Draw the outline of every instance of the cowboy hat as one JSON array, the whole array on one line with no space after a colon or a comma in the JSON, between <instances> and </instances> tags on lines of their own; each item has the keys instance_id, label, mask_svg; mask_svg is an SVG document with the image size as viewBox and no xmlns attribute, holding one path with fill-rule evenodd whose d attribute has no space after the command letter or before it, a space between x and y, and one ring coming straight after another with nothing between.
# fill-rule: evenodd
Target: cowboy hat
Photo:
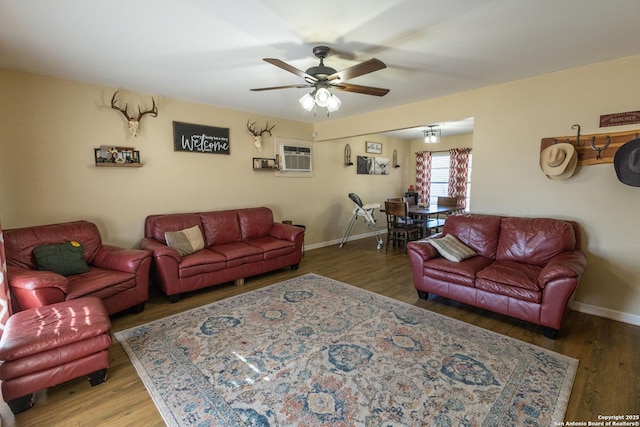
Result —
<instances>
[{"instance_id":1,"label":"cowboy hat","mask_svg":"<svg viewBox=\"0 0 640 427\"><path fill-rule=\"evenodd\" d=\"M640 187L640 139L636 138L621 146L617 151L614 157L614 166L618 179L623 183L631 186Z\"/></svg>"},{"instance_id":2,"label":"cowboy hat","mask_svg":"<svg viewBox=\"0 0 640 427\"><path fill-rule=\"evenodd\" d=\"M540 166L543 172L551 179L560 180L569 178L575 171L577 164L577 154L573 145L569 143L557 143L548 147L541 152L540 159Z\"/></svg>"}]
</instances>

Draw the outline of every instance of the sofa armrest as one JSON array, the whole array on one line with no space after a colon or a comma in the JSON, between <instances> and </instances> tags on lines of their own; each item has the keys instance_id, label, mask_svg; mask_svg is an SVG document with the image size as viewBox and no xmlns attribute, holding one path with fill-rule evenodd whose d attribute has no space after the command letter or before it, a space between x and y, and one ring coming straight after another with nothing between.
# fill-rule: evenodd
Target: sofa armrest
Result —
<instances>
[{"instance_id":1,"label":"sofa armrest","mask_svg":"<svg viewBox=\"0 0 640 427\"><path fill-rule=\"evenodd\" d=\"M538 278L538 284L542 290L553 280L564 278L580 278L583 274L586 268L586 256L579 250L573 250L575 251L563 252L552 258L543 268L540 272Z\"/></svg>"},{"instance_id":2,"label":"sofa armrest","mask_svg":"<svg viewBox=\"0 0 640 427\"><path fill-rule=\"evenodd\" d=\"M91 263L93 266L105 269L132 273L136 273L143 261L151 256L151 252L149 250L141 249L129 249L108 245L104 245L98 250Z\"/></svg>"},{"instance_id":3,"label":"sofa armrest","mask_svg":"<svg viewBox=\"0 0 640 427\"><path fill-rule=\"evenodd\" d=\"M295 242L299 235L304 233L305 231L303 228L287 224L274 223L272 228L270 232L270 236L277 239L290 241Z\"/></svg>"},{"instance_id":4,"label":"sofa armrest","mask_svg":"<svg viewBox=\"0 0 640 427\"><path fill-rule=\"evenodd\" d=\"M68 288L68 278L50 271L31 270L13 266L7 266L7 277L11 292L13 305L16 310L22 310L40 307L58 302L64 301Z\"/></svg>"},{"instance_id":5,"label":"sofa armrest","mask_svg":"<svg viewBox=\"0 0 640 427\"><path fill-rule=\"evenodd\" d=\"M143 249L148 250L152 252L154 258L162 257L163 256L167 256L175 259L176 262L181 263L182 257L177 250L164 244L153 238L146 237L141 240L140 247Z\"/></svg>"},{"instance_id":6,"label":"sofa armrest","mask_svg":"<svg viewBox=\"0 0 640 427\"><path fill-rule=\"evenodd\" d=\"M428 238L424 240L414 241L409 242L407 246L408 253L412 263L414 260L424 262L441 256L438 252L432 245L427 242Z\"/></svg>"},{"instance_id":7,"label":"sofa armrest","mask_svg":"<svg viewBox=\"0 0 640 427\"><path fill-rule=\"evenodd\" d=\"M28 290L35 290L43 288L57 288L66 293L68 286L68 281L66 277L50 271L31 270L12 266L7 266L7 273L8 279L10 287Z\"/></svg>"}]
</instances>

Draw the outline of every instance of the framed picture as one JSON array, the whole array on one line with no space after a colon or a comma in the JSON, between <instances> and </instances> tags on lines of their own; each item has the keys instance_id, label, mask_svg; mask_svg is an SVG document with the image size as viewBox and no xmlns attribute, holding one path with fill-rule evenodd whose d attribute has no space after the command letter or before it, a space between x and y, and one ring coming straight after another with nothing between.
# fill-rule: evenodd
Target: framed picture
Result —
<instances>
[{"instance_id":1,"label":"framed picture","mask_svg":"<svg viewBox=\"0 0 640 427\"><path fill-rule=\"evenodd\" d=\"M380 157L361 156L357 156L357 167L356 172L357 174L376 175L389 175L389 159Z\"/></svg>"},{"instance_id":2,"label":"framed picture","mask_svg":"<svg viewBox=\"0 0 640 427\"><path fill-rule=\"evenodd\" d=\"M382 145L383 144L369 141L366 141L365 151L366 153L377 154L381 154L382 152Z\"/></svg>"}]
</instances>

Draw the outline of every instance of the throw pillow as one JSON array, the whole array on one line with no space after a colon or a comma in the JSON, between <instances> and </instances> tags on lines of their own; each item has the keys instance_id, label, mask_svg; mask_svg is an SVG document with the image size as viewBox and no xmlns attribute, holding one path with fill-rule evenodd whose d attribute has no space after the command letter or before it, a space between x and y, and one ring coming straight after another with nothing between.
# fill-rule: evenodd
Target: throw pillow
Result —
<instances>
[{"instance_id":1,"label":"throw pillow","mask_svg":"<svg viewBox=\"0 0 640 427\"><path fill-rule=\"evenodd\" d=\"M51 271L64 276L86 273L90 270L83 257L83 249L80 243L72 241L67 243L60 244L42 245L35 248L33 252L39 270Z\"/></svg>"},{"instance_id":2,"label":"throw pillow","mask_svg":"<svg viewBox=\"0 0 640 427\"><path fill-rule=\"evenodd\" d=\"M445 259L455 262L459 262L477 255L475 251L464 244L452 234L447 234L440 238L434 239L429 239L428 241Z\"/></svg>"},{"instance_id":3,"label":"throw pillow","mask_svg":"<svg viewBox=\"0 0 640 427\"><path fill-rule=\"evenodd\" d=\"M165 238L167 245L175 249L183 256L188 255L204 248L204 240L202 234L198 225L175 232L165 232Z\"/></svg>"}]
</instances>

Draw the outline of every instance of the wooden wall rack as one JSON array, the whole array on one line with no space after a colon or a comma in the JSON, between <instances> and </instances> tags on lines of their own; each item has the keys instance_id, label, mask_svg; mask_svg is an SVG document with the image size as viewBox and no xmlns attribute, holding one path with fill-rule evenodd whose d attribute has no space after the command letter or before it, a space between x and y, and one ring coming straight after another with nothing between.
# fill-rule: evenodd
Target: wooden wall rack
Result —
<instances>
[{"instance_id":1,"label":"wooden wall rack","mask_svg":"<svg viewBox=\"0 0 640 427\"><path fill-rule=\"evenodd\" d=\"M580 125L573 125L572 128L577 129L577 134L572 136L548 137L541 140L540 152L552 145L556 143L571 143L576 149L578 156L578 165L591 165L598 164L613 163L615 154L621 146L630 141L638 138L640 134L640 130L637 130L599 134L594 134L580 135Z\"/></svg>"}]
</instances>

